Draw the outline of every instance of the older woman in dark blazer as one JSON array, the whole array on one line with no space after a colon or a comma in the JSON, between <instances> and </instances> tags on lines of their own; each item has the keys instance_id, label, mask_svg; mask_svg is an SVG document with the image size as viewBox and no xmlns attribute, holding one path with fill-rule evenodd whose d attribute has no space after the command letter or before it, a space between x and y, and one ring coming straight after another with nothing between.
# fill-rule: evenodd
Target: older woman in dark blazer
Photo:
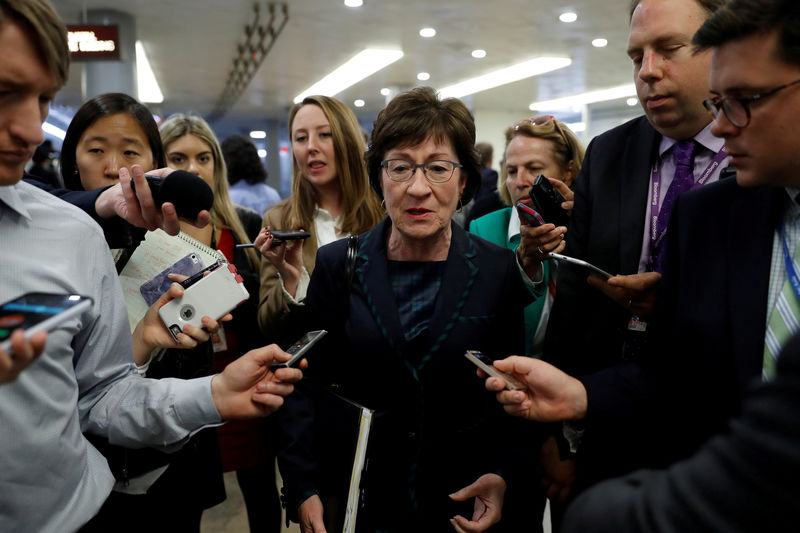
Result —
<instances>
[{"instance_id":1,"label":"older woman in dark blazer","mask_svg":"<svg viewBox=\"0 0 800 533\"><path fill-rule=\"evenodd\" d=\"M376 411L368 450L369 464L363 484L365 505L359 511L358 531L483 531L500 522L493 530L535 530L539 525L528 516L527 524L515 523L502 504L526 489L517 480L525 469L510 468L515 460L527 465L527 451L536 447L526 429L504 415L476 377L475 367L463 356L471 348L494 357L523 352L523 307L530 299L512 252L464 232L451 218L457 207L472 198L481 180L474 144L475 132L473 118L463 103L455 99L439 100L432 88L417 88L397 96L377 117L366 158L371 185L383 197L388 217L372 230L359 236L351 283L347 283L347 239L320 248L306 299L305 330L324 328L331 333L309 354L309 376L287 401L281 421L289 440L279 458L290 514L298 510L302 531L323 531L323 517L333 532L330 464L346 464L353 454L336 457L334 441L320 438L319 427L330 420L327 411L331 403L323 389L332 385L339 394Z\"/></svg>"}]
</instances>

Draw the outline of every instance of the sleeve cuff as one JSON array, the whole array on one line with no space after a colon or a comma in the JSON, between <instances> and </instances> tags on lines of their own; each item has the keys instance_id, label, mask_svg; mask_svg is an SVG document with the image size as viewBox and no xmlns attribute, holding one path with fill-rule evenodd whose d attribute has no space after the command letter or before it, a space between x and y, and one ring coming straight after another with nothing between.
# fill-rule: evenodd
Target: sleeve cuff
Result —
<instances>
[{"instance_id":1,"label":"sleeve cuff","mask_svg":"<svg viewBox=\"0 0 800 533\"><path fill-rule=\"evenodd\" d=\"M515 254L515 259L518 269L525 284L531 289L535 289L544 282L544 269L541 263L539 268L536 274L533 278L529 277L522 266L516 253Z\"/></svg>"},{"instance_id":2,"label":"sleeve cuff","mask_svg":"<svg viewBox=\"0 0 800 533\"><path fill-rule=\"evenodd\" d=\"M213 375L200 378L185 380L182 384L183 391L177 396L174 407L176 414L186 428L191 428L192 434L208 426L219 425L223 422L215 406L211 392L211 382Z\"/></svg>"},{"instance_id":3,"label":"sleeve cuff","mask_svg":"<svg viewBox=\"0 0 800 533\"><path fill-rule=\"evenodd\" d=\"M286 289L280 273L278 273L281 289L283 293L290 303L300 305L305 299L310 281L310 276L305 266L303 266L301 271L295 296L292 296Z\"/></svg>"}]
</instances>

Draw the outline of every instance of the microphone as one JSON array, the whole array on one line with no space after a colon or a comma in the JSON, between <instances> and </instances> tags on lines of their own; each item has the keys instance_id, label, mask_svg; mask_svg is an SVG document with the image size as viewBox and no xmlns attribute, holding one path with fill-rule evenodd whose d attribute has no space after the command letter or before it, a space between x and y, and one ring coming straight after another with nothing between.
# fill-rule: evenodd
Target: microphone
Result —
<instances>
[{"instance_id":1,"label":"microphone","mask_svg":"<svg viewBox=\"0 0 800 533\"><path fill-rule=\"evenodd\" d=\"M196 219L201 210L210 210L213 203L213 192L207 183L196 175L183 170L176 170L164 178L145 175L149 187L151 191L154 203L159 208L166 202L171 202L175 207L178 216L185 219L192 220ZM132 178L130 182L131 188L135 192L135 185Z\"/></svg>"}]
</instances>

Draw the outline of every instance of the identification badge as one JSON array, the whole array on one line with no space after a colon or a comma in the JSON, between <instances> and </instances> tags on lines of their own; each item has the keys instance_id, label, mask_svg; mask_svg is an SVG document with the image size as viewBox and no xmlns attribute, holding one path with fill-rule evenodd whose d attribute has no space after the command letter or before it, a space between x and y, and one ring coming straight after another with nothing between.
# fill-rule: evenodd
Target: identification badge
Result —
<instances>
[{"instance_id":1,"label":"identification badge","mask_svg":"<svg viewBox=\"0 0 800 533\"><path fill-rule=\"evenodd\" d=\"M645 332L647 328L647 322L642 320L636 316L632 316L628 324L627 329L631 331Z\"/></svg>"}]
</instances>

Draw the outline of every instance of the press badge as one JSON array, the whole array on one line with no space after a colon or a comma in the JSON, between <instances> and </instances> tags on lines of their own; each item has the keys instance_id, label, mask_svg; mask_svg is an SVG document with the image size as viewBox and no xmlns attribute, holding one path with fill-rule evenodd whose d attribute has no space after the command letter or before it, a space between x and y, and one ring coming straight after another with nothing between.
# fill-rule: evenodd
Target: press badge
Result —
<instances>
[{"instance_id":1,"label":"press badge","mask_svg":"<svg viewBox=\"0 0 800 533\"><path fill-rule=\"evenodd\" d=\"M645 332L647 328L647 322L642 320L636 316L632 316L629 321L627 328L630 331Z\"/></svg>"}]
</instances>

